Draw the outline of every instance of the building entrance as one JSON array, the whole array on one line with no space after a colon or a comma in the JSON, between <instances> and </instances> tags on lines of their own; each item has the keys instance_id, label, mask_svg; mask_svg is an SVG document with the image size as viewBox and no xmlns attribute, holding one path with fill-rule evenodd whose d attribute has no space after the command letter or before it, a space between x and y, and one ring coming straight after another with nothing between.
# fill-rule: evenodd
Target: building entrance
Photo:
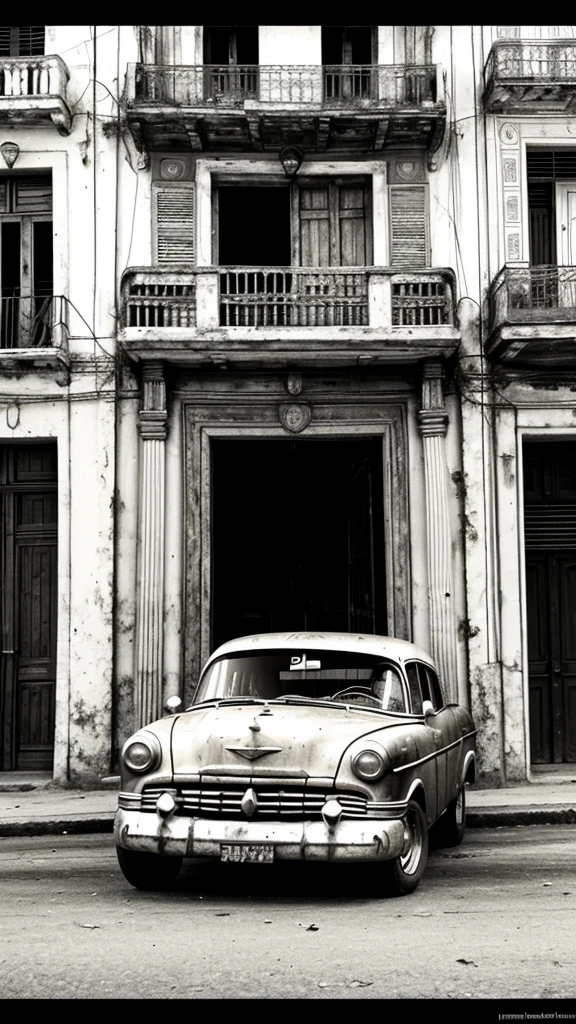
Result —
<instances>
[{"instance_id":1,"label":"building entrance","mask_svg":"<svg viewBox=\"0 0 576 1024\"><path fill-rule=\"evenodd\" d=\"M212 447L212 571L211 576L212 648L233 637L268 631L322 630L387 633L383 504L383 453L380 439L285 439L274 440L213 440Z\"/></svg>"},{"instance_id":2,"label":"building entrance","mask_svg":"<svg viewBox=\"0 0 576 1024\"><path fill-rule=\"evenodd\" d=\"M531 763L576 763L576 443L568 441L533 441L524 444L524 504L529 672Z\"/></svg>"}]
</instances>

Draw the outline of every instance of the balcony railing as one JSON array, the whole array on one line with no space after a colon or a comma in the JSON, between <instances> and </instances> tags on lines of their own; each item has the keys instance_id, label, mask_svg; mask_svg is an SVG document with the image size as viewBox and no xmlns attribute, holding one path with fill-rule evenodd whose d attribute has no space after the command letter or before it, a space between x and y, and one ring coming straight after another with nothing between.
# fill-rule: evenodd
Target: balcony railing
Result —
<instances>
[{"instance_id":1,"label":"balcony railing","mask_svg":"<svg viewBox=\"0 0 576 1024\"><path fill-rule=\"evenodd\" d=\"M34 296L14 295L3 295L0 300L0 349L32 349L47 348L60 345L65 334L67 322L67 300L63 297L43 294Z\"/></svg>"},{"instance_id":2,"label":"balcony railing","mask_svg":"<svg viewBox=\"0 0 576 1024\"><path fill-rule=\"evenodd\" d=\"M491 324L493 329L506 324L540 324L576 320L576 267L568 266L545 265L543 266L515 268L504 267L496 277L490 290L490 308Z\"/></svg>"},{"instance_id":3,"label":"balcony railing","mask_svg":"<svg viewBox=\"0 0 576 1024\"><path fill-rule=\"evenodd\" d=\"M122 286L124 327L168 331L177 328L199 329L240 328L285 328L442 327L454 325L453 274L449 271L423 271L396 273L390 268L209 267L193 272L131 268L125 272Z\"/></svg>"},{"instance_id":4,"label":"balcony railing","mask_svg":"<svg viewBox=\"0 0 576 1024\"><path fill-rule=\"evenodd\" d=\"M313 104L329 107L417 107L436 103L436 68L432 65L250 65L244 66L230 65L164 66L139 64L131 67L134 81L133 98L135 102L213 108L217 106L241 107L249 100L270 104L299 106Z\"/></svg>"},{"instance_id":5,"label":"balcony railing","mask_svg":"<svg viewBox=\"0 0 576 1024\"><path fill-rule=\"evenodd\" d=\"M63 134L68 134L71 124L71 116L66 97L69 72L61 58L55 54L50 56L0 57L0 119L6 111L12 121L18 114L28 123L33 123L49 117Z\"/></svg>"},{"instance_id":6,"label":"balcony railing","mask_svg":"<svg viewBox=\"0 0 576 1024\"><path fill-rule=\"evenodd\" d=\"M533 100L540 103L547 100L561 104L576 85L576 41L558 40L553 41L501 40L493 44L485 68L485 97L488 107L493 109L506 108L516 103L526 106Z\"/></svg>"}]
</instances>

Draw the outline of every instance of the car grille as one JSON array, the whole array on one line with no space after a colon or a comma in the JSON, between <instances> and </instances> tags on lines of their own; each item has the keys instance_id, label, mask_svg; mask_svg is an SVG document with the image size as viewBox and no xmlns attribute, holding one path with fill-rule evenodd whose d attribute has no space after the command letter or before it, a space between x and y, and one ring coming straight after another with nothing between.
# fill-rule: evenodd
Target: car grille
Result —
<instances>
[{"instance_id":1,"label":"car grille","mask_svg":"<svg viewBox=\"0 0 576 1024\"><path fill-rule=\"evenodd\" d=\"M208 783L177 787L148 787L143 790L141 807L142 811L155 811L157 798L164 792L170 792L177 802L176 813L198 817L246 820L247 816L241 808L241 802L249 787L255 791L257 804L255 812L250 816L250 820L276 820L280 818L288 820L320 819L322 808L329 797L337 799L343 808L343 818L361 818L367 815L367 800L364 795L348 792L339 792L326 788L281 787L255 783L250 787L245 784L224 786Z\"/></svg>"}]
</instances>

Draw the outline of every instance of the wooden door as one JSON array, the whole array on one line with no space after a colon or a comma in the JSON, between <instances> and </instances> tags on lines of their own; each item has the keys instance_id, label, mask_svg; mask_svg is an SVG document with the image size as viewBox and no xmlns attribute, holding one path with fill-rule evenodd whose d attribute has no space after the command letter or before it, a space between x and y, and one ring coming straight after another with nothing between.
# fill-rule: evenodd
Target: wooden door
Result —
<instances>
[{"instance_id":1,"label":"wooden door","mask_svg":"<svg viewBox=\"0 0 576 1024\"><path fill-rule=\"evenodd\" d=\"M2 770L50 770L53 762L56 661L57 545L57 487L56 446L51 444L29 445L4 445L0 453L2 516L2 564L1 593L2 615Z\"/></svg>"},{"instance_id":2,"label":"wooden door","mask_svg":"<svg viewBox=\"0 0 576 1024\"><path fill-rule=\"evenodd\" d=\"M343 182L326 180L297 186L294 193L295 241L294 265L320 267L368 266L372 264L371 198L369 184L363 181Z\"/></svg>"},{"instance_id":3,"label":"wooden door","mask_svg":"<svg viewBox=\"0 0 576 1024\"><path fill-rule=\"evenodd\" d=\"M576 762L576 553L527 552L527 579L530 713L531 758L534 763L549 763Z\"/></svg>"},{"instance_id":4,"label":"wooden door","mask_svg":"<svg viewBox=\"0 0 576 1024\"><path fill-rule=\"evenodd\" d=\"M556 182L556 199L557 249L559 270L558 275L558 304L562 307L576 307L576 239L576 182Z\"/></svg>"}]
</instances>

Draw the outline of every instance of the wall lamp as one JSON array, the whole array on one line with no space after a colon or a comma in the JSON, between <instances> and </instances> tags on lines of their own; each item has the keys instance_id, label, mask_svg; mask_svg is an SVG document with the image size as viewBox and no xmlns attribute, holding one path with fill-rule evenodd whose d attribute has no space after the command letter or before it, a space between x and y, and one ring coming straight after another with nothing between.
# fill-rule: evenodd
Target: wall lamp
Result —
<instances>
[{"instance_id":1,"label":"wall lamp","mask_svg":"<svg viewBox=\"0 0 576 1024\"><path fill-rule=\"evenodd\" d=\"M284 171L288 178L294 178L298 172L303 162L303 153L299 148L292 146L284 146L279 153L279 159L282 165Z\"/></svg>"},{"instance_id":2,"label":"wall lamp","mask_svg":"<svg viewBox=\"0 0 576 1024\"><path fill-rule=\"evenodd\" d=\"M0 151L5 162L8 168L11 169L16 161L20 152L19 146L15 143L7 141L0 145Z\"/></svg>"}]
</instances>

